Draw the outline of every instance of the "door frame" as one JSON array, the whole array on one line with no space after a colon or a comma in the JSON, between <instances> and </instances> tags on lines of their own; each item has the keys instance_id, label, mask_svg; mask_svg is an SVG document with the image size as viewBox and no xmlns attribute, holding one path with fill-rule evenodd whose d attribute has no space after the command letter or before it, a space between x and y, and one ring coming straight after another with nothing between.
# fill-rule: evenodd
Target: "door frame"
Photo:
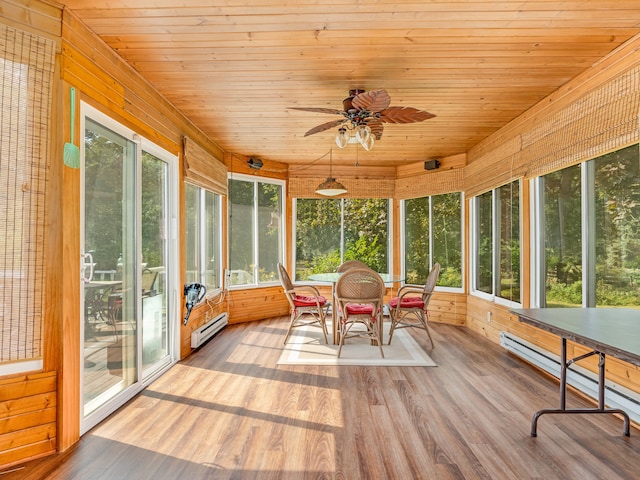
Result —
<instances>
[{"instance_id":1,"label":"door frame","mask_svg":"<svg viewBox=\"0 0 640 480\"><path fill-rule=\"evenodd\" d=\"M134 382L94 411L85 417L83 396L84 388L84 341L85 337L84 324L84 282L80 280L80 317L79 380L79 397L80 435L82 435L106 418L164 373L179 360L180 344L180 323L179 286L180 282L179 269L179 176L178 156L170 152L138 134L103 112L84 102L80 102L80 133L79 146L81 155L80 170L80 240L81 258L84 251L85 224L84 219L84 200L85 196L84 169L84 141L85 121L87 117L126 138L136 144L136 168L135 191L136 199L135 213L136 257L141 255L141 224L140 220L141 176L142 165L141 152L146 151L166 162L168 166L167 238L168 242L167 255L167 332L169 336L169 350L166 360L145 375L142 366L142 335L136 335L136 372ZM136 305L138 328L142 321L141 310L143 305L139 301ZM141 270L137 274L137 281L140 282ZM82 270L82 259L80 265Z\"/></svg>"}]
</instances>

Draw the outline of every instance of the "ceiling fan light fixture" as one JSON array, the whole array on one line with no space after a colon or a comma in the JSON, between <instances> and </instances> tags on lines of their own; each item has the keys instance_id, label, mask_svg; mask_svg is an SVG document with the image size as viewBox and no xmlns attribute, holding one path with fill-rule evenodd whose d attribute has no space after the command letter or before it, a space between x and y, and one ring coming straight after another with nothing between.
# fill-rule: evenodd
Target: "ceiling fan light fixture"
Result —
<instances>
[{"instance_id":1,"label":"ceiling fan light fixture","mask_svg":"<svg viewBox=\"0 0 640 480\"><path fill-rule=\"evenodd\" d=\"M336 135L335 140L338 147L343 148L347 146L349 142L350 138L349 132L347 131L346 127L341 127Z\"/></svg>"},{"instance_id":2,"label":"ceiling fan light fixture","mask_svg":"<svg viewBox=\"0 0 640 480\"><path fill-rule=\"evenodd\" d=\"M370 137L371 131L370 126L369 128L366 124L362 124L356 127L356 139L364 146Z\"/></svg>"},{"instance_id":3,"label":"ceiling fan light fixture","mask_svg":"<svg viewBox=\"0 0 640 480\"><path fill-rule=\"evenodd\" d=\"M362 143L362 147L367 151L370 151L373 147L375 142L374 137L370 135L367 140L367 141Z\"/></svg>"},{"instance_id":4,"label":"ceiling fan light fixture","mask_svg":"<svg viewBox=\"0 0 640 480\"><path fill-rule=\"evenodd\" d=\"M357 89L351 89L347 98L343 100L343 110L337 110L328 108L306 107L288 107L291 109L340 115L343 119L328 122L318 125L305 133L304 137L328 130L341 125L335 137L336 144L341 148L345 148L349 143L360 143L366 151L372 150L374 143L373 138L380 140L382 136L384 123L410 123L421 122L437 115L412 107L406 107L390 106L391 99L387 91L383 89L368 91ZM375 132L373 135L369 124L373 125ZM353 129L354 136L350 136Z\"/></svg>"}]
</instances>

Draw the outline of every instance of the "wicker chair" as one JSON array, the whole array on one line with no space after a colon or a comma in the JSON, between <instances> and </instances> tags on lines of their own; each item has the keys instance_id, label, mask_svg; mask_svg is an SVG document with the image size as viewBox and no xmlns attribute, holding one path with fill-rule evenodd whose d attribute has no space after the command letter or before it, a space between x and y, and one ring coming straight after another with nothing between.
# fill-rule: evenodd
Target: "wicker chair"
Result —
<instances>
[{"instance_id":1,"label":"wicker chair","mask_svg":"<svg viewBox=\"0 0 640 480\"><path fill-rule=\"evenodd\" d=\"M364 262L357 260L349 260L344 262L338 267L337 272L342 273L352 268L369 268Z\"/></svg>"},{"instance_id":2,"label":"wicker chair","mask_svg":"<svg viewBox=\"0 0 640 480\"><path fill-rule=\"evenodd\" d=\"M291 308L291 314L289 327L286 335L284 341L286 343L294 327L311 325L318 323L321 327L324 337L326 343L328 343L327 332L326 319L330 304L324 296L320 295L319 291L314 285L293 284L288 273L282 264L278 263L278 270L280 281L287 299Z\"/></svg>"},{"instance_id":3,"label":"wicker chair","mask_svg":"<svg viewBox=\"0 0 640 480\"><path fill-rule=\"evenodd\" d=\"M368 268L354 268L348 270L341 275L336 284L336 299L339 315L339 344L338 357L342 356L341 351L346 339L353 337L367 337L376 341L382 357L384 358L381 339L382 335L382 319L384 303L385 286L382 279L378 273ZM356 324L363 325L365 329L353 328Z\"/></svg>"},{"instance_id":4,"label":"wicker chair","mask_svg":"<svg viewBox=\"0 0 640 480\"><path fill-rule=\"evenodd\" d=\"M430 342L433 348L435 346L428 327L428 306L433 294L439 276L440 266L438 262L433 266L427 278L424 286L418 285L405 285L398 290L397 296L391 299L388 305L391 321L389 336L389 345L393 337L394 329L411 327L424 329L427 333Z\"/></svg>"}]
</instances>

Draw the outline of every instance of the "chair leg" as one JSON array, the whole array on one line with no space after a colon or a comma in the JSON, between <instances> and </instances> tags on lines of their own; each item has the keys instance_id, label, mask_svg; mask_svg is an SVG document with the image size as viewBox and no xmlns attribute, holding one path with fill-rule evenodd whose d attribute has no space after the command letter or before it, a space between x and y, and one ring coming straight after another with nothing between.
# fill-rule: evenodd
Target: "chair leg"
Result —
<instances>
[{"instance_id":1,"label":"chair leg","mask_svg":"<svg viewBox=\"0 0 640 480\"><path fill-rule=\"evenodd\" d=\"M292 310L290 322L287 333L284 340L284 344L286 344L289 337L296 321L298 317L297 312L293 311Z\"/></svg>"},{"instance_id":2,"label":"chair leg","mask_svg":"<svg viewBox=\"0 0 640 480\"><path fill-rule=\"evenodd\" d=\"M427 334L432 347L434 349L435 345L431 336L429 327L428 326L428 312L423 312L423 314L420 318Z\"/></svg>"},{"instance_id":3,"label":"chair leg","mask_svg":"<svg viewBox=\"0 0 640 480\"><path fill-rule=\"evenodd\" d=\"M381 354L381 357L384 358L384 353L382 347L382 342L380 337L378 333L378 325L374 325L370 323L368 324L370 325L373 335L374 335ZM380 317L376 320L380 322L382 321L382 317Z\"/></svg>"},{"instance_id":4,"label":"chair leg","mask_svg":"<svg viewBox=\"0 0 640 480\"><path fill-rule=\"evenodd\" d=\"M318 313L320 326L322 330L326 345L327 343L328 345L328 332L326 324L326 315L323 309Z\"/></svg>"},{"instance_id":5,"label":"chair leg","mask_svg":"<svg viewBox=\"0 0 640 480\"><path fill-rule=\"evenodd\" d=\"M390 323L389 338L388 345L390 345L392 339L396 324L396 320L397 312L395 313L393 312L395 311L390 309L389 314L390 312Z\"/></svg>"},{"instance_id":6,"label":"chair leg","mask_svg":"<svg viewBox=\"0 0 640 480\"><path fill-rule=\"evenodd\" d=\"M338 330L340 339L339 344L339 348L337 357L340 358L341 354L341 352L346 334L346 325L344 325L341 321L338 327ZM339 319L336 321L340 321Z\"/></svg>"}]
</instances>

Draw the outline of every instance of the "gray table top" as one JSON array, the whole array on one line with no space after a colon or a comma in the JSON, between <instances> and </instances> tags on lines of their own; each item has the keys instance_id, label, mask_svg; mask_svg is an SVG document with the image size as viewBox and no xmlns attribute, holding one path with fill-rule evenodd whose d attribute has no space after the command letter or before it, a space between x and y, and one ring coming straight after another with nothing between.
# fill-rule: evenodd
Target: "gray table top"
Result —
<instances>
[{"instance_id":1,"label":"gray table top","mask_svg":"<svg viewBox=\"0 0 640 480\"><path fill-rule=\"evenodd\" d=\"M640 366L640 310L624 308L531 308L529 309L513 309L509 311L518 316L520 321L537 327L589 347L606 354L611 355L634 364Z\"/></svg>"}]
</instances>

